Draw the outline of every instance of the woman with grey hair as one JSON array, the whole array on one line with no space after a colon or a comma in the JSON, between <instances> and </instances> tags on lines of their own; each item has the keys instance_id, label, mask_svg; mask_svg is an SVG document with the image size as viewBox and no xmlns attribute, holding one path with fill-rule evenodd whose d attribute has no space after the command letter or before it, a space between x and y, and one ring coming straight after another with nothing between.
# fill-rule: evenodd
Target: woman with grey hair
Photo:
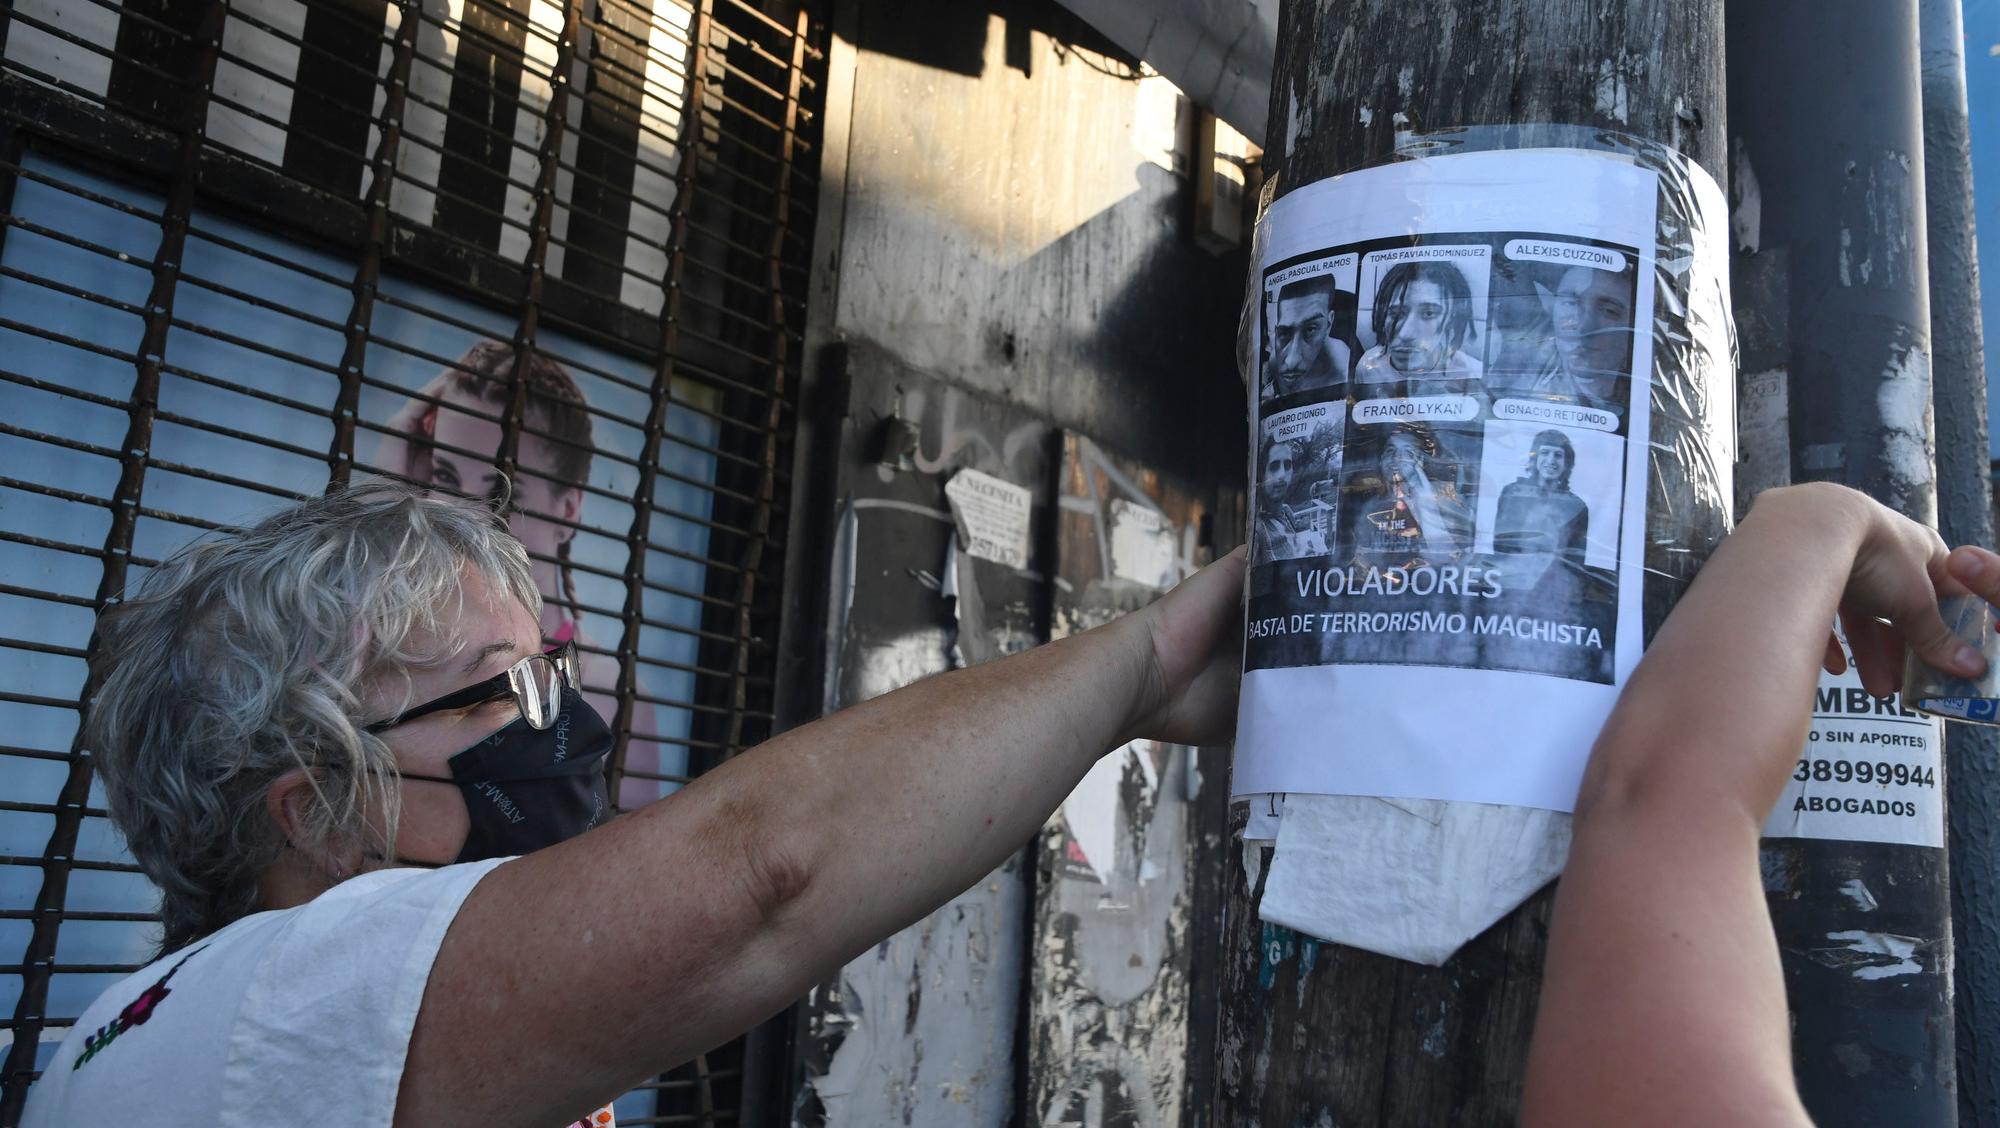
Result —
<instances>
[{"instance_id":1,"label":"woman with grey hair","mask_svg":"<svg viewBox=\"0 0 2000 1128\"><path fill-rule=\"evenodd\" d=\"M606 1124L604 1101L772 1015L862 951L957 894L1029 839L1100 754L1136 736L1193 744L1226 740L1234 710L1240 553L1205 570L1141 613L1025 654L928 680L778 737L712 770L668 800L607 824L603 768L613 737L578 691L572 650L543 651L539 595L524 551L482 506L377 484L302 503L250 529L199 542L154 570L134 596L101 617L101 685L87 723L113 819L162 893L163 955L87 1008L33 1090L25 1124L243 1125L299 1122L343 1124Z\"/></svg>"}]
</instances>

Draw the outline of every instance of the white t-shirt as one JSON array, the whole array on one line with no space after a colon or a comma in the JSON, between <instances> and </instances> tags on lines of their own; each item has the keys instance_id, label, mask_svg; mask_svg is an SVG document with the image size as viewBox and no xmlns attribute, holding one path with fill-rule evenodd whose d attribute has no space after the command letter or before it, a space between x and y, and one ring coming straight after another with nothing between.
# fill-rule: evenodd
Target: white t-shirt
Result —
<instances>
[{"instance_id":1,"label":"white t-shirt","mask_svg":"<svg viewBox=\"0 0 2000 1128\"><path fill-rule=\"evenodd\" d=\"M278 1124L345 1126L391 1125L409 1041L433 962L450 923L474 885L505 858L431 870L401 869L363 874L342 883L303 906L251 915L144 968L109 990L85 1011L31 1091L23 1128L141 1123L159 1128L258 1128Z\"/></svg>"}]
</instances>

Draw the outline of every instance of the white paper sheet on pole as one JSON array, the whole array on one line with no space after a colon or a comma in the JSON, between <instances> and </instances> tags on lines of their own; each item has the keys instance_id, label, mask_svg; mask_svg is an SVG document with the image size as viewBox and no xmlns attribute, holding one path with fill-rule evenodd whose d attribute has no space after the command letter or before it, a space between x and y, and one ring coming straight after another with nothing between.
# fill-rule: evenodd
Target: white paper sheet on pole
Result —
<instances>
[{"instance_id":1,"label":"white paper sheet on pole","mask_svg":"<svg viewBox=\"0 0 2000 1128\"><path fill-rule=\"evenodd\" d=\"M1468 939L1479 934L1561 872L1570 842L1570 816L1558 812L1481 804L1297 794L1284 797L1276 845L1259 910L1259 918L1333 941L1431 965L1441 964Z\"/></svg>"},{"instance_id":2,"label":"white paper sheet on pole","mask_svg":"<svg viewBox=\"0 0 2000 1128\"><path fill-rule=\"evenodd\" d=\"M1568 149L1468 153L1395 163L1304 186L1274 203L1264 218L1257 441L1246 657L1233 793L1320 793L1570 809L1590 745L1640 653L1657 173L1617 156ZM1286 850L1318 839L1295 827L1286 806L1271 881L1290 870Z\"/></svg>"},{"instance_id":3,"label":"white paper sheet on pole","mask_svg":"<svg viewBox=\"0 0 2000 1128\"><path fill-rule=\"evenodd\" d=\"M1245 842L1271 843L1276 840L1281 820L1280 806L1284 797L1278 794L1266 793L1249 796L1248 817L1241 836Z\"/></svg>"},{"instance_id":4,"label":"white paper sheet on pole","mask_svg":"<svg viewBox=\"0 0 2000 1128\"><path fill-rule=\"evenodd\" d=\"M1864 690L1850 650L1848 668L1841 676L1821 673L1807 741L1794 770L1764 829L1767 838L1810 838L1942 847L1944 843L1943 723L1903 706L1899 698L1876 700Z\"/></svg>"}]
</instances>

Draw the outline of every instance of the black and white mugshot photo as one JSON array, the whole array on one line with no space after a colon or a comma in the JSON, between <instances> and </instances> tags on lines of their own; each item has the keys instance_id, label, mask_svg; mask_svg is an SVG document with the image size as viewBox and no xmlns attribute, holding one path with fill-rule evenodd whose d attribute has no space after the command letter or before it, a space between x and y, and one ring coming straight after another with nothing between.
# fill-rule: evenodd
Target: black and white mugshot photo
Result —
<instances>
[{"instance_id":1,"label":"black and white mugshot photo","mask_svg":"<svg viewBox=\"0 0 2000 1128\"><path fill-rule=\"evenodd\" d=\"M1256 463L1258 476L1251 543L1251 564L1327 555L1337 527L1339 483L1343 463L1344 401L1337 400L1275 414L1264 422Z\"/></svg>"},{"instance_id":2,"label":"black and white mugshot photo","mask_svg":"<svg viewBox=\"0 0 2000 1128\"><path fill-rule=\"evenodd\" d=\"M1393 249L1364 256L1361 267L1358 333L1363 350L1354 370L1358 394L1365 396L1414 396L1476 391L1482 378L1490 247L1474 245Z\"/></svg>"},{"instance_id":3,"label":"black and white mugshot photo","mask_svg":"<svg viewBox=\"0 0 2000 1128\"><path fill-rule=\"evenodd\" d=\"M1416 422L1352 427L1347 454L1337 557L1371 567L1403 568L1456 561L1472 547L1473 516L1461 450L1477 442L1469 435Z\"/></svg>"},{"instance_id":4,"label":"black and white mugshot photo","mask_svg":"<svg viewBox=\"0 0 2000 1128\"><path fill-rule=\"evenodd\" d=\"M1582 428L1547 426L1527 421L1492 421L1485 428L1475 550L1528 572L1556 565L1611 570L1617 566L1625 451L1625 441L1615 434Z\"/></svg>"},{"instance_id":5,"label":"black and white mugshot photo","mask_svg":"<svg viewBox=\"0 0 2000 1128\"><path fill-rule=\"evenodd\" d=\"M1476 567L1492 577L1502 594L1490 604L1496 623L1511 624L1514 629L1488 631L1479 638L1479 664L1486 668L1511 669L1603 683L1612 677L1626 440L1608 431L1506 420L1486 424L1477 508Z\"/></svg>"},{"instance_id":6,"label":"black and white mugshot photo","mask_svg":"<svg viewBox=\"0 0 2000 1128\"><path fill-rule=\"evenodd\" d=\"M1356 256L1347 254L1276 271L1267 279L1264 306L1264 355L1260 402L1304 392L1329 390L1345 383L1353 367L1354 342Z\"/></svg>"},{"instance_id":7,"label":"black and white mugshot photo","mask_svg":"<svg viewBox=\"0 0 2000 1128\"><path fill-rule=\"evenodd\" d=\"M1621 253L1606 256L1617 269L1601 265L1511 259L1504 253L1494 265L1493 326L1488 352L1487 385L1495 396L1510 394L1559 399L1622 413L1628 401L1634 343L1636 272L1633 255Z\"/></svg>"}]
</instances>

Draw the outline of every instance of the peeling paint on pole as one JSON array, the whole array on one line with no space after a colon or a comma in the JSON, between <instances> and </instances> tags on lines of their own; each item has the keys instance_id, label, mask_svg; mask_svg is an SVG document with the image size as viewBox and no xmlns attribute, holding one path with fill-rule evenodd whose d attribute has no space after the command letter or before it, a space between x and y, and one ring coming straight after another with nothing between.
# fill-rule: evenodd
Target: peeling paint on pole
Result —
<instances>
[{"instance_id":1,"label":"peeling paint on pole","mask_svg":"<svg viewBox=\"0 0 2000 1128\"><path fill-rule=\"evenodd\" d=\"M820 1033L834 1047L824 1069L808 1080L829 1125L943 1124L1002 1125L1008 1120L1015 990L1024 967L1017 939L1027 908L1017 857L914 927L898 933L843 968L837 987L815 996L827 1017Z\"/></svg>"},{"instance_id":2,"label":"peeling paint on pole","mask_svg":"<svg viewBox=\"0 0 2000 1128\"><path fill-rule=\"evenodd\" d=\"M1732 150L1756 176L1758 211L1753 245L1740 244L1735 265L1737 321L1745 369L1786 371L1792 476L1846 483L1926 523L1936 519L1929 274L1915 0L1763 0L1728 8ZM1926 824L1859 842L1861 822L1809 816L1797 828L1822 837L1766 839L1762 869L1793 1017L1795 1070L1807 1109L1820 1125L1949 1125L1955 1122L1952 952L1939 791L1950 784L1942 769L1935 786L1884 788ZM1841 708L1816 710L1815 735L1861 737L1889 722L1870 701L1861 711L1841 689ZM1810 774L1834 766L1834 783L1800 784L1835 795L1848 752L1824 742L1804 754ZM1896 720L1904 737L1928 739L1920 764L1926 780L1935 761L1935 730L1915 717ZM1761 435L1765 450L1745 457L1776 458L1778 435ZM1826 678L1819 693L1823 703L1839 683Z\"/></svg>"},{"instance_id":3,"label":"peeling paint on pole","mask_svg":"<svg viewBox=\"0 0 2000 1128\"><path fill-rule=\"evenodd\" d=\"M1959 0L1920 0L1926 200L1940 529L1948 543L1993 544L1985 356L1982 346L1982 299L1975 241L1965 27ZM1959 1117L1968 1126L2000 1125L2000 987L2000 832L1992 813L2000 807L2000 729L1949 724L1947 730L1948 797ZM2000 8L1989 2L1974 7L1977 14L1990 19ZM1983 54L1978 63L1990 76L2000 65Z\"/></svg>"},{"instance_id":4,"label":"peeling paint on pole","mask_svg":"<svg viewBox=\"0 0 2000 1128\"><path fill-rule=\"evenodd\" d=\"M1881 499L1892 507L1906 512L1915 507L1934 509L1935 454L1932 441L1931 363L1926 349L1911 344L1894 353L1877 389L1875 406L1882 425L1881 451L1883 483Z\"/></svg>"}]
</instances>

